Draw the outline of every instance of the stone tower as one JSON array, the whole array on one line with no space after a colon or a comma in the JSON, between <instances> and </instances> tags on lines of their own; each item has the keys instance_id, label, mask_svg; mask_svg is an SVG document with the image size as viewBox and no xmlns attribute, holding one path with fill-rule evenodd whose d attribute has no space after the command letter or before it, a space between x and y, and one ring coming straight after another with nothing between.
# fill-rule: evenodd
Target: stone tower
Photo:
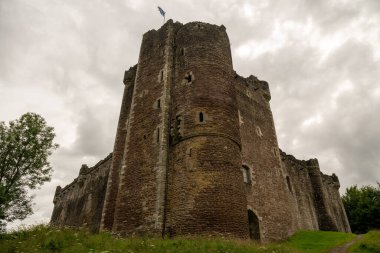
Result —
<instances>
[{"instance_id":1,"label":"stone tower","mask_svg":"<svg viewBox=\"0 0 380 253\"><path fill-rule=\"evenodd\" d=\"M78 178L64 188L58 187L54 199L55 206L50 223L57 225L86 226L94 231L107 230L120 234L182 235L186 234L227 236L265 241L284 239L299 229L351 231L339 194L339 182L336 176L327 176L321 173L316 159L301 161L279 150L273 118L269 102L271 97L268 83L253 76L244 79L233 70L229 40L225 27L198 22L183 24L169 20L158 30L151 30L144 34L137 65L124 72L124 93L116 135L113 153L93 167L82 169Z\"/></svg>"},{"instance_id":2,"label":"stone tower","mask_svg":"<svg viewBox=\"0 0 380 253\"><path fill-rule=\"evenodd\" d=\"M246 201L241 170L241 145L238 121L238 112L233 79L234 75L228 37L225 28L197 22L184 25L170 21L157 31L150 31L144 35L137 68L129 70L126 75L126 97L133 86L133 95L123 101L113 159L106 196L102 225L104 229L111 229L119 233L130 233L134 232L149 233L220 233L243 237L248 237L248 222L246 218Z\"/></svg>"}]
</instances>

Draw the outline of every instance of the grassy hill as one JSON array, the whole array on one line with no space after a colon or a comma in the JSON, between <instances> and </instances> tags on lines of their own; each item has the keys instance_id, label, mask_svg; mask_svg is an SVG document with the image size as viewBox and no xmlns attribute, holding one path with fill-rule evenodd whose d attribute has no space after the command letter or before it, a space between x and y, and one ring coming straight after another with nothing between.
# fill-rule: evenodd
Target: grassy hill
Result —
<instances>
[{"instance_id":1,"label":"grassy hill","mask_svg":"<svg viewBox=\"0 0 380 253\"><path fill-rule=\"evenodd\" d=\"M257 252L280 253L286 253L307 252L312 253L325 252L330 248L343 244L353 239L356 235L336 232L323 232L319 231L315 232L306 231L298 232L288 240L281 243L265 244L259 244L248 241L231 240L210 238L186 238L164 239L142 238L118 238L108 233L92 234L85 230L77 230L65 228L61 229L54 228L44 225L40 225L31 228L18 230L20 231L0 235L0 252L8 253L19 252L58 252L87 253L91 252L106 253L117 252L124 253L172 253L190 253L194 252L205 253L253 253ZM359 250L365 249L370 251L351 251L354 252L380 252L372 250L372 243L380 240L380 232L372 232L363 237L363 241L355 244L354 247L359 247Z\"/></svg>"}]
</instances>

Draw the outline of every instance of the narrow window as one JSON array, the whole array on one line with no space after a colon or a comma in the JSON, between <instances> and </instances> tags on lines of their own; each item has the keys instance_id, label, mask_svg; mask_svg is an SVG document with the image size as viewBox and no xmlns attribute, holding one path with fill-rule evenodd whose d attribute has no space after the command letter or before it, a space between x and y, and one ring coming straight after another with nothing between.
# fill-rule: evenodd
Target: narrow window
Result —
<instances>
[{"instance_id":1,"label":"narrow window","mask_svg":"<svg viewBox=\"0 0 380 253\"><path fill-rule=\"evenodd\" d=\"M292 190L290 179L289 176L286 176L287 185L290 192L294 192Z\"/></svg>"},{"instance_id":2,"label":"narrow window","mask_svg":"<svg viewBox=\"0 0 380 253\"><path fill-rule=\"evenodd\" d=\"M259 126L256 126L256 132L259 137L262 137L263 135Z\"/></svg>"},{"instance_id":3,"label":"narrow window","mask_svg":"<svg viewBox=\"0 0 380 253\"><path fill-rule=\"evenodd\" d=\"M160 99L158 99L157 102L157 109L161 108L160 107Z\"/></svg>"},{"instance_id":4,"label":"narrow window","mask_svg":"<svg viewBox=\"0 0 380 253\"><path fill-rule=\"evenodd\" d=\"M157 137L156 141L158 144L160 137L160 128L157 128Z\"/></svg>"},{"instance_id":5,"label":"narrow window","mask_svg":"<svg viewBox=\"0 0 380 253\"><path fill-rule=\"evenodd\" d=\"M192 82L192 77L191 73L188 73L185 77L185 78L189 84L190 83Z\"/></svg>"},{"instance_id":6,"label":"narrow window","mask_svg":"<svg viewBox=\"0 0 380 253\"><path fill-rule=\"evenodd\" d=\"M181 48L181 55L184 56L185 55L185 51L184 48Z\"/></svg>"},{"instance_id":7,"label":"narrow window","mask_svg":"<svg viewBox=\"0 0 380 253\"><path fill-rule=\"evenodd\" d=\"M192 148L188 148L186 154L187 152L187 156L190 157L192 156Z\"/></svg>"},{"instance_id":8,"label":"narrow window","mask_svg":"<svg viewBox=\"0 0 380 253\"><path fill-rule=\"evenodd\" d=\"M278 151L276 147L274 147L273 150L274 156L277 157L278 157Z\"/></svg>"},{"instance_id":9,"label":"narrow window","mask_svg":"<svg viewBox=\"0 0 380 253\"><path fill-rule=\"evenodd\" d=\"M177 115L179 116L176 116L175 127L176 125L176 133L177 137L181 137L182 135L182 130L181 128L183 123L182 122L183 119L181 115Z\"/></svg>"},{"instance_id":10,"label":"narrow window","mask_svg":"<svg viewBox=\"0 0 380 253\"><path fill-rule=\"evenodd\" d=\"M162 82L164 79L163 70L161 70L160 75L160 81Z\"/></svg>"},{"instance_id":11,"label":"narrow window","mask_svg":"<svg viewBox=\"0 0 380 253\"><path fill-rule=\"evenodd\" d=\"M243 177L244 183L248 183L247 184L251 183L250 168L244 165L243 165L242 169L243 173Z\"/></svg>"},{"instance_id":12,"label":"narrow window","mask_svg":"<svg viewBox=\"0 0 380 253\"><path fill-rule=\"evenodd\" d=\"M199 115L199 122L204 122L204 116L202 112L200 112Z\"/></svg>"}]
</instances>

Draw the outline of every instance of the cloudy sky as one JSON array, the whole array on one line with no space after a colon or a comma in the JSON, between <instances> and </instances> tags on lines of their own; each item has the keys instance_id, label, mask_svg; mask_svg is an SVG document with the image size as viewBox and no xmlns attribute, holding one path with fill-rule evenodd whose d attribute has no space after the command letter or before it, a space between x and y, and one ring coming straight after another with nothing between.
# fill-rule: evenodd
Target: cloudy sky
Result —
<instances>
[{"instance_id":1,"label":"cloudy sky","mask_svg":"<svg viewBox=\"0 0 380 253\"><path fill-rule=\"evenodd\" d=\"M156 8L159 4L167 13L167 17L180 22L201 21L226 26L230 40L235 71L244 76L253 75L269 82L272 94L272 106L280 147L300 159L318 157L323 173L337 173L341 182L341 193L348 185L376 184L380 177L380 0L375 0L228 0L176 0L157 1L117 0L108 1L94 0L0 0L0 121L14 120L27 111L39 113L55 128L60 147L50 159L55 171L51 182L35 192L35 214L25 220L26 224L48 222L53 208L52 201L56 185L68 185L77 175L82 163L93 165L112 151L123 88L122 79L124 70L137 63L142 34L151 29L157 29L164 23Z\"/></svg>"}]
</instances>

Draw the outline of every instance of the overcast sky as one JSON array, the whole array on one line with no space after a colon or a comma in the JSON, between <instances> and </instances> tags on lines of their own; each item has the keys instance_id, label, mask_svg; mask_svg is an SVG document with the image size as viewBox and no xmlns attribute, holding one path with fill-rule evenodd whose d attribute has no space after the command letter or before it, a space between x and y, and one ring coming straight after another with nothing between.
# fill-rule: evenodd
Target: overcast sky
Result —
<instances>
[{"instance_id":1,"label":"overcast sky","mask_svg":"<svg viewBox=\"0 0 380 253\"><path fill-rule=\"evenodd\" d=\"M53 206L53 195L57 185L64 186L72 181L78 174L81 163L93 165L112 151L123 90L122 81L124 70L137 63L142 34L151 29L158 29L164 22L157 9L158 4L167 12L167 17L183 23L201 21L226 26L230 40L235 71L244 76L253 75L269 82L272 95L271 104L280 146L286 152L294 155L300 159L318 158L323 172L328 174L335 173L340 177L341 192L350 185L376 184L380 177L380 0L253 0L249 1L237 0L224 1L208 0L168 0L164 1L118 0L107 1L95 0L0 0L0 122L12 120L29 111L42 115L57 133L56 141L61 145L50 159L55 171L51 182L35 192L35 214L25 220L25 225L49 221Z\"/></svg>"}]
</instances>

